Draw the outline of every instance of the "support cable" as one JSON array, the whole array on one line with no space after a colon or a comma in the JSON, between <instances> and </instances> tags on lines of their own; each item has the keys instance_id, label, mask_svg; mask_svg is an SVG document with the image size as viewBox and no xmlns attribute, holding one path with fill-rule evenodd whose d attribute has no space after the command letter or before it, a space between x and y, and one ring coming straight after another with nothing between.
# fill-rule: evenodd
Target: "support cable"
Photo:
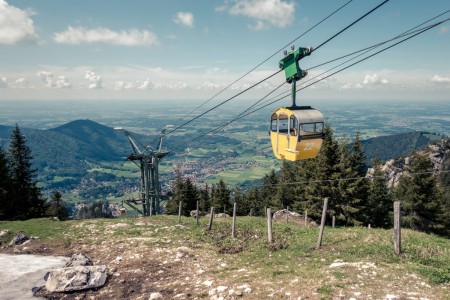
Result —
<instances>
[{"instance_id":1,"label":"support cable","mask_svg":"<svg viewBox=\"0 0 450 300\"><path fill-rule=\"evenodd\" d=\"M347 69L366 60L387 50L414 37L431 29L441 24L450 20L450 18L446 19L430 25L421 29L410 33L411 35L394 44L393 44L378 51L353 63L338 70L307 85L297 89L297 92L307 88L313 85L318 83L323 80ZM289 94L278 98L273 101L245 114L242 114L234 119L233 122L236 121L245 117L262 109L283 99L291 95ZM226 125L228 125L232 122L230 122Z\"/></svg>"},{"instance_id":2,"label":"support cable","mask_svg":"<svg viewBox=\"0 0 450 300\"><path fill-rule=\"evenodd\" d=\"M188 117L193 113L202 107L229 88L236 83L245 77L272 58L284 49L305 35L325 21L341 10L354 0L350 0L335 10L320 21L311 27L306 31L294 39L286 45L280 49L275 52L267 58L253 68L248 71L237 79L228 85L198 106L191 111L182 118L181 121Z\"/></svg>"},{"instance_id":3,"label":"support cable","mask_svg":"<svg viewBox=\"0 0 450 300\"><path fill-rule=\"evenodd\" d=\"M265 81L271 78L279 73L283 71L284 70L280 70L276 72L261 80L247 88L233 96L218 104L199 115L195 117L190 120L185 122L171 130L164 135L166 135L170 134L179 129L183 127L197 119L217 108L221 106L235 98L255 87Z\"/></svg>"},{"instance_id":4,"label":"support cable","mask_svg":"<svg viewBox=\"0 0 450 300\"><path fill-rule=\"evenodd\" d=\"M327 43L357 23L364 18L369 15L376 10L388 2L390 0L386 0L384 1L372 9L356 20L354 21L350 24L328 39L318 46L312 50L312 52L317 50Z\"/></svg>"},{"instance_id":5,"label":"support cable","mask_svg":"<svg viewBox=\"0 0 450 300\"><path fill-rule=\"evenodd\" d=\"M384 175L385 176L370 176L346 178L326 179L311 180L307 181L287 182L268 185L271 186L275 186L296 185L303 184L320 183L324 183L329 182L327 183L346 181L352 181L362 179L370 180L376 178L381 178L388 179L388 176ZM414 175L438 174L445 173L450 173L450 170L437 170L435 171L428 171L412 173L408 172L403 176ZM262 186L264 185L260 185L258 186Z\"/></svg>"},{"instance_id":6,"label":"support cable","mask_svg":"<svg viewBox=\"0 0 450 300\"><path fill-rule=\"evenodd\" d=\"M314 66L312 67L307 68L308 71L313 69L330 63L339 60L353 55L366 50L372 49L402 37L411 34L415 32L414 30L415 30L421 26L434 20L441 16L446 14L450 12L450 9L446 11L414 27L400 34L393 38L388 40L359 50L331 60Z\"/></svg>"}]
</instances>

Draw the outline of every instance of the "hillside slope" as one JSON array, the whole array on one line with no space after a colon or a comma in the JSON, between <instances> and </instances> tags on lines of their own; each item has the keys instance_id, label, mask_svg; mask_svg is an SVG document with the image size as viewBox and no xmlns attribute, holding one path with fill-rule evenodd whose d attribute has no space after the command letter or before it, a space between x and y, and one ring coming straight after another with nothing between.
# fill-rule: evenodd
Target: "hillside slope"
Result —
<instances>
[{"instance_id":1,"label":"hillside slope","mask_svg":"<svg viewBox=\"0 0 450 300\"><path fill-rule=\"evenodd\" d=\"M267 222L265 218L251 217L237 217L236 238L231 238L231 220L222 218L215 218L212 230L207 232L208 220L202 217L198 226L193 218L184 218L179 224L176 216L153 216L155 217L120 219L98 219L57 222L46 219L41 219L16 222L0 222L0 231L9 230L8 234L0 238L4 245L11 239L13 234L20 231L30 236L39 236L24 245L0 248L2 253L59 255L70 256L74 253L82 253L91 258L95 265L105 265L108 269L108 280L103 288L66 294L47 295L43 290L38 296L47 296L52 299L74 299L78 297L89 299L149 299L151 293L159 293L166 299L261 299L448 299L450 288L450 240L409 230L402 230L402 255L398 256L393 253L392 230L370 229L360 227L326 228L321 249L314 250L319 228L306 228L293 223L275 222L273 228L273 243L267 241Z\"/></svg>"},{"instance_id":2,"label":"hillside slope","mask_svg":"<svg viewBox=\"0 0 450 300\"><path fill-rule=\"evenodd\" d=\"M407 155L413 151L425 148L427 145L443 138L442 136L425 132L408 132L404 133L367 139L362 141L362 147L369 165L371 164L371 160L377 157L383 161L385 161Z\"/></svg>"}]
</instances>

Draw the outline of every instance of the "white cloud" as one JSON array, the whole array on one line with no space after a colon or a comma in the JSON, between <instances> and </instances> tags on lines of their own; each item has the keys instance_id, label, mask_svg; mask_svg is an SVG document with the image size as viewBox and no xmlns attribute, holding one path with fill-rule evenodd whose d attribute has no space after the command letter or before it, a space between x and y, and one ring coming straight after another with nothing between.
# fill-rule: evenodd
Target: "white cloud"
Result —
<instances>
[{"instance_id":1,"label":"white cloud","mask_svg":"<svg viewBox=\"0 0 450 300\"><path fill-rule=\"evenodd\" d=\"M71 84L65 76L58 76L58 78L56 82L56 87L59 88L65 89L68 88L72 88L72 86Z\"/></svg>"},{"instance_id":2,"label":"white cloud","mask_svg":"<svg viewBox=\"0 0 450 300\"><path fill-rule=\"evenodd\" d=\"M173 19L175 23L191 28L195 27L194 26L194 17L192 13L188 12L178 12L174 17Z\"/></svg>"},{"instance_id":3,"label":"white cloud","mask_svg":"<svg viewBox=\"0 0 450 300\"><path fill-rule=\"evenodd\" d=\"M252 29L261 30L273 26L283 28L289 25L294 21L295 7L295 3L281 0L234 0L234 5L228 8L227 2L222 6L215 9L218 11L227 11L232 15L242 15L253 19L257 22L249 27Z\"/></svg>"},{"instance_id":4,"label":"white cloud","mask_svg":"<svg viewBox=\"0 0 450 300\"><path fill-rule=\"evenodd\" d=\"M22 10L18 8L8 4L5 0L0 0L0 44L7 45L14 45L20 43L35 43L38 39L33 22L33 21L30 17L35 14L30 10Z\"/></svg>"},{"instance_id":5,"label":"white cloud","mask_svg":"<svg viewBox=\"0 0 450 300\"><path fill-rule=\"evenodd\" d=\"M13 88L28 88L29 86L28 82L25 78L21 77L22 78L18 78L11 84L9 85Z\"/></svg>"},{"instance_id":6,"label":"white cloud","mask_svg":"<svg viewBox=\"0 0 450 300\"><path fill-rule=\"evenodd\" d=\"M53 72L45 71L38 71L36 75L41 81L45 83L46 87L53 88L53 87L60 88L72 88L71 84L65 76L58 76L56 80L55 81Z\"/></svg>"},{"instance_id":7,"label":"white cloud","mask_svg":"<svg viewBox=\"0 0 450 300\"><path fill-rule=\"evenodd\" d=\"M7 88L8 86L8 82L7 77L4 76L0 76L0 88Z\"/></svg>"},{"instance_id":8,"label":"white cloud","mask_svg":"<svg viewBox=\"0 0 450 300\"><path fill-rule=\"evenodd\" d=\"M53 74L52 72L44 71L40 71L36 74L39 79L40 79L45 83L47 87L55 87L56 84L55 83L53 78Z\"/></svg>"},{"instance_id":9,"label":"white cloud","mask_svg":"<svg viewBox=\"0 0 450 300\"><path fill-rule=\"evenodd\" d=\"M450 77L440 76L436 74L430 79L431 82L436 83L450 83Z\"/></svg>"},{"instance_id":10,"label":"white cloud","mask_svg":"<svg viewBox=\"0 0 450 300\"><path fill-rule=\"evenodd\" d=\"M88 88L91 89L103 89L102 78L91 71L86 71L85 74L85 79L89 80L89 83Z\"/></svg>"},{"instance_id":11,"label":"white cloud","mask_svg":"<svg viewBox=\"0 0 450 300\"><path fill-rule=\"evenodd\" d=\"M128 46L157 45L159 42L157 35L150 31L146 30L131 29L127 30L116 31L106 28L86 29L82 27L73 27L69 26L67 30L65 31L54 34L54 41L58 43L69 44L96 43L104 43L116 45Z\"/></svg>"},{"instance_id":12,"label":"white cloud","mask_svg":"<svg viewBox=\"0 0 450 300\"><path fill-rule=\"evenodd\" d=\"M138 89L145 90L149 90L154 88L154 85L152 81L148 78L147 78L142 82L138 82Z\"/></svg>"},{"instance_id":13,"label":"white cloud","mask_svg":"<svg viewBox=\"0 0 450 300\"><path fill-rule=\"evenodd\" d=\"M130 89L145 90L149 90L154 89L155 86L152 81L148 78L146 78L146 79L142 81L138 80L134 82L119 80L115 81L114 85L114 89L117 90L126 90Z\"/></svg>"},{"instance_id":14,"label":"white cloud","mask_svg":"<svg viewBox=\"0 0 450 300\"><path fill-rule=\"evenodd\" d=\"M210 81L205 81L200 86L199 85L197 89L202 90L213 90L221 88L220 84L215 83Z\"/></svg>"},{"instance_id":15,"label":"white cloud","mask_svg":"<svg viewBox=\"0 0 450 300\"><path fill-rule=\"evenodd\" d=\"M352 84L350 83L348 83L344 85L340 88L344 90L352 89Z\"/></svg>"},{"instance_id":16,"label":"white cloud","mask_svg":"<svg viewBox=\"0 0 450 300\"><path fill-rule=\"evenodd\" d=\"M376 74L366 74L364 78L363 84L366 85L385 85L390 83L387 79L381 78Z\"/></svg>"}]
</instances>

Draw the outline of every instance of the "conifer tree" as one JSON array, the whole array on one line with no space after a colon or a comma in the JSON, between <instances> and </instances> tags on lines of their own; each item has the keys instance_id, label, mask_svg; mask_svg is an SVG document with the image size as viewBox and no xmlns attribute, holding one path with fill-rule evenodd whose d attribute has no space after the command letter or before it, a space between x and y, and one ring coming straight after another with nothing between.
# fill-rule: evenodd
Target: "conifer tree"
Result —
<instances>
[{"instance_id":1,"label":"conifer tree","mask_svg":"<svg viewBox=\"0 0 450 300\"><path fill-rule=\"evenodd\" d=\"M0 149L0 220L5 219L10 215L11 207L11 203L9 199L11 192L11 180L8 168L8 164L6 154L1 147Z\"/></svg>"},{"instance_id":2,"label":"conifer tree","mask_svg":"<svg viewBox=\"0 0 450 300\"><path fill-rule=\"evenodd\" d=\"M395 200L401 201L402 213L402 222L408 227L428 232L437 230L440 210L440 194L436 184L437 178L432 174L433 168L433 164L429 158L414 152L412 157L410 166L406 166L406 172L400 179L399 184L394 193Z\"/></svg>"},{"instance_id":3,"label":"conifer tree","mask_svg":"<svg viewBox=\"0 0 450 300\"><path fill-rule=\"evenodd\" d=\"M215 191L215 196L213 200L213 205L215 208L216 212L222 212L226 213L230 211L231 206L230 199L230 192L222 178L216 186Z\"/></svg>"},{"instance_id":4,"label":"conifer tree","mask_svg":"<svg viewBox=\"0 0 450 300\"><path fill-rule=\"evenodd\" d=\"M324 198L329 196L331 200L337 192L337 183L332 180L339 178L338 166L340 157L339 154L339 145L333 135L333 131L330 125L326 124L324 128L324 140L320 151L318 155L311 163L307 164L308 168L315 170L307 175L310 177L308 183L305 187L305 200L309 215L314 218L320 218Z\"/></svg>"},{"instance_id":5,"label":"conifer tree","mask_svg":"<svg viewBox=\"0 0 450 300\"><path fill-rule=\"evenodd\" d=\"M277 200L277 193L278 183L279 181L276 174L274 169L271 169L270 173L265 175L263 179L263 184L261 194L262 205L265 206L271 205L276 206L280 206L280 205ZM282 173L282 171L279 172ZM284 167L284 162L283 165Z\"/></svg>"},{"instance_id":6,"label":"conifer tree","mask_svg":"<svg viewBox=\"0 0 450 300\"><path fill-rule=\"evenodd\" d=\"M340 177L340 179L337 183L337 192L331 200L332 203L330 207L335 209L336 216L340 219L344 221L345 225L359 225L364 222L366 213L365 211L367 196L368 184L365 178L366 172L365 158L359 134L357 134L350 152L346 139L340 144L340 160L338 165Z\"/></svg>"},{"instance_id":7,"label":"conifer tree","mask_svg":"<svg viewBox=\"0 0 450 300\"><path fill-rule=\"evenodd\" d=\"M35 179L37 171L32 168L32 158L30 149L26 144L26 139L22 134L18 125L16 125L11 134L9 149L9 159L13 193L10 198L12 202L12 213L11 217L21 219L34 218L43 216L46 210L45 201L42 197L40 190L36 185Z\"/></svg>"},{"instance_id":8,"label":"conifer tree","mask_svg":"<svg viewBox=\"0 0 450 300\"><path fill-rule=\"evenodd\" d=\"M244 197L244 201L248 210L245 214L250 214L250 210L253 210L253 216L261 215L265 214L261 199L260 192L258 188L252 188L245 193Z\"/></svg>"},{"instance_id":9,"label":"conifer tree","mask_svg":"<svg viewBox=\"0 0 450 300\"><path fill-rule=\"evenodd\" d=\"M62 194L58 191L57 191L52 195L47 211L47 215L54 217L56 217L61 220L66 220L68 217L66 205L62 199Z\"/></svg>"},{"instance_id":10,"label":"conifer tree","mask_svg":"<svg viewBox=\"0 0 450 300\"><path fill-rule=\"evenodd\" d=\"M444 157L442 167L442 172L439 177L439 184L442 190L442 202L440 206L441 207L440 212L438 218L440 224L442 228L437 232L450 238L450 217L449 219L450 213L450 152L447 152ZM450 148L450 140L446 140L447 145L446 148Z\"/></svg>"},{"instance_id":11,"label":"conifer tree","mask_svg":"<svg viewBox=\"0 0 450 300\"><path fill-rule=\"evenodd\" d=\"M180 171L178 170L177 169L176 174L175 180L173 183L171 187L172 196L167 205L166 206L166 211L169 213L176 213L178 212L179 204L180 201L183 201L183 203L186 201L184 192L185 190L185 183ZM182 214L186 214L186 211L183 210Z\"/></svg>"},{"instance_id":12,"label":"conifer tree","mask_svg":"<svg viewBox=\"0 0 450 300\"><path fill-rule=\"evenodd\" d=\"M206 183L204 188L200 188L199 195L200 207L202 211L210 211L211 205L211 201L209 191L209 187Z\"/></svg>"},{"instance_id":13,"label":"conifer tree","mask_svg":"<svg viewBox=\"0 0 450 300\"><path fill-rule=\"evenodd\" d=\"M247 202L244 201L244 194L241 189L237 186L232 190L231 195L231 201L234 205L235 202L237 205L237 215L248 215L250 207L249 207Z\"/></svg>"},{"instance_id":14,"label":"conifer tree","mask_svg":"<svg viewBox=\"0 0 450 300\"><path fill-rule=\"evenodd\" d=\"M295 164L289 162L283 161L281 169L278 175L279 179L278 178L278 183L276 187L276 192L275 197L273 197L269 203L270 206L276 209L281 209L291 205L292 208L292 204L295 200L294 186L293 184L296 178L295 174L296 170Z\"/></svg>"},{"instance_id":15,"label":"conifer tree","mask_svg":"<svg viewBox=\"0 0 450 300\"><path fill-rule=\"evenodd\" d=\"M197 202L198 200L199 202L199 194L197 189L190 178L188 177L185 181L184 185L185 187L184 192L184 196L185 200L183 205L183 209L189 214L191 210L196 210Z\"/></svg>"},{"instance_id":16,"label":"conifer tree","mask_svg":"<svg viewBox=\"0 0 450 300\"><path fill-rule=\"evenodd\" d=\"M371 224L371 226L378 227L387 228L391 227L392 223L389 213L392 209L393 201L390 192L388 188L387 181L381 168L381 164L380 160L376 158L372 163L374 170L373 174L373 178L369 185L369 189L367 203L367 223Z\"/></svg>"}]
</instances>

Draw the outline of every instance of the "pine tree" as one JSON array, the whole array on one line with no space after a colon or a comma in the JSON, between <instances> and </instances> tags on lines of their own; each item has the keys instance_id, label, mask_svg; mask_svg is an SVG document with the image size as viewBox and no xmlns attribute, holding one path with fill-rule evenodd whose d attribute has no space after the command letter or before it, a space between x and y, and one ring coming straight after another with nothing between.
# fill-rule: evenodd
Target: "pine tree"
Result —
<instances>
[{"instance_id":1,"label":"pine tree","mask_svg":"<svg viewBox=\"0 0 450 300\"><path fill-rule=\"evenodd\" d=\"M209 188L208 184L205 184L205 187L200 189L199 194L200 203L199 205L202 211L206 211L206 212L210 211L211 205L211 201L209 192Z\"/></svg>"},{"instance_id":2,"label":"pine tree","mask_svg":"<svg viewBox=\"0 0 450 300\"><path fill-rule=\"evenodd\" d=\"M36 185L35 178L38 170L32 168L32 158L30 149L26 144L26 139L22 134L18 125L16 125L11 134L9 149L9 159L12 182L12 186L13 192L11 196L12 206L11 218L25 219L30 218L35 218L43 216L46 210L45 204L45 200L42 198L40 190Z\"/></svg>"},{"instance_id":3,"label":"pine tree","mask_svg":"<svg viewBox=\"0 0 450 300\"><path fill-rule=\"evenodd\" d=\"M324 130L324 140L320 151L317 157L307 164L310 173L306 175L308 177L308 182L305 186L304 199L305 197L305 208L308 209L308 214L314 218L320 218L323 204L323 199L327 197L336 199L335 195L337 192L337 182L333 179L338 179L340 176L338 169L340 159L339 152L339 145L333 135L333 131L330 125L326 123Z\"/></svg>"},{"instance_id":4,"label":"pine tree","mask_svg":"<svg viewBox=\"0 0 450 300\"><path fill-rule=\"evenodd\" d=\"M252 188L245 193L243 202L245 203L245 207L250 209L245 213L244 211L244 214L246 214L250 215L250 210L254 211L253 212L253 216L261 215L265 214L261 199L260 192L257 188Z\"/></svg>"},{"instance_id":5,"label":"pine tree","mask_svg":"<svg viewBox=\"0 0 450 300\"><path fill-rule=\"evenodd\" d=\"M188 215L192 210L196 210L197 205L197 201L199 201L199 194L197 189L190 178L189 177L185 180L184 187L184 197L185 201L183 203L183 208Z\"/></svg>"},{"instance_id":6,"label":"pine tree","mask_svg":"<svg viewBox=\"0 0 450 300\"><path fill-rule=\"evenodd\" d=\"M365 158L360 139L358 133L350 151L346 140L343 141L340 146L340 157L338 167L340 179L337 183L337 187L336 192L331 200L330 211L334 209L338 220L342 220L347 225L361 225L365 220L366 213L365 210L365 204L367 200L367 194L368 186L366 178L365 180L366 171Z\"/></svg>"},{"instance_id":7,"label":"pine tree","mask_svg":"<svg viewBox=\"0 0 450 300\"><path fill-rule=\"evenodd\" d=\"M277 198L277 194L278 184L279 181L274 169L272 169L268 175L267 173L263 179L263 184L261 193L262 203L263 206L267 206L271 205L280 207L281 205L278 200ZM285 163L283 161L283 167ZM282 171L279 172L282 173Z\"/></svg>"},{"instance_id":8,"label":"pine tree","mask_svg":"<svg viewBox=\"0 0 450 300\"><path fill-rule=\"evenodd\" d=\"M231 201L233 204L236 203L237 207L236 215L248 215L250 208L247 203L244 199L244 194L241 189L237 186L232 190L231 195Z\"/></svg>"},{"instance_id":9,"label":"pine tree","mask_svg":"<svg viewBox=\"0 0 450 300\"><path fill-rule=\"evenodd\" d=\"M391 218L388 213L392 210L393 201L387 184L387 180L384 175L384 173L381 169L381 162L377 159L375 159L372 164L374 169L373 178L369 185L369 189L367 203L367 223L368 223L375 227L389 228L392 224Z\"/></svg>"},{"instance_id":10,"label":"pine tree","mask_svg":"<svg viewBox=\"0 0 450 300\"><path fill-rule=\"evenodd\" d=\"M437 232L448 237L450 237L450 187L450 152L447 152L443 159L442 172L439 177L439 184L441 188L442 192L442 202L440 206L441 207L439 216L438 217L438 221L442 228ZM450 140L447 140L447 149L450 148Z\"/></svg>"},{"instance_id":11,"label":"pine tree","mask_svg":"<svg viewBox=\"0 0 450 300\"><path fill-rule=\"evenodd\" d=\"M270 206L275 209L282 209L288 206L291 206L295 199L295 185L293 184L296 178L295 174L296 170L296 167L294 163L283 161L281 169L278 175L278 181L276 187L276 193L269 203Z\"/></svg>"},{"instance_id":12,"label":"pine tree","mask_svg":"<svg viewBox=\"0 0 450 300\"><path fill-rule=\"evenodd\" d=\"M9 199L11 191L11 182L6 154L1 147L0 150L0 220L7 219L10 214L11 210L10 203Z\"/></svg>"},{"instance_id":13,"label":"pine tree","mask_svg":"<svg viewBox=\"0 0 450 300\"><path fill-rule=\"evenodd\" d=\"M432 174L433 168L433 164L429 158L414 152L411 161L411 165L406 167L406 172L400 179L399 184L394 193L395 200L401 201L402 215L402 220L405 226L412 228L428 232L432 231L436 231L438 224L440 209L440 204L441 200L439 191L436 185L437 181L436 177Z\"/></svg>"},{"instance_id":14,"label":"pine tree","mask_svg":"<svg viewBox=\"0 0 450 300\"><path fill-rule=\"evenodd\" d=\"M171 188L172 197L171 198L168 202L166 206L166 211L169 213L178 213L179 206L179 202L181 201L185 202L186 201L184 192L185 188L185 183L180 171L178 170L177 169L175 180L172 185ZM187 214L184 210L183 214Z\"/></svg>"},{"instance_id":15,"label":"pine tree","mask_svg":"<svg viewBox=\"0 0 450 300\"><path fill-rule=\"evenodd\" d=\"M216 186L215 192L215 196L213 200L213 205L215 208L216 212L222 212L226 213L230 211L231 207L230 198L230 192L226 186L225 182L221 178L219 182Z\"/></svg>"},{"instance_id":16,"label":"pine tree","mask_svg":"<svg viewBox=\"0 0 450 300\"><path fill-rule=\"evenodd\" d=\"M47 215L54 217L56 217L61 220L66 220L68 217L66 205L62 199L62 194L58 191L57 191L52 195L47 211Z\"/></svg>"}]
</instances>

